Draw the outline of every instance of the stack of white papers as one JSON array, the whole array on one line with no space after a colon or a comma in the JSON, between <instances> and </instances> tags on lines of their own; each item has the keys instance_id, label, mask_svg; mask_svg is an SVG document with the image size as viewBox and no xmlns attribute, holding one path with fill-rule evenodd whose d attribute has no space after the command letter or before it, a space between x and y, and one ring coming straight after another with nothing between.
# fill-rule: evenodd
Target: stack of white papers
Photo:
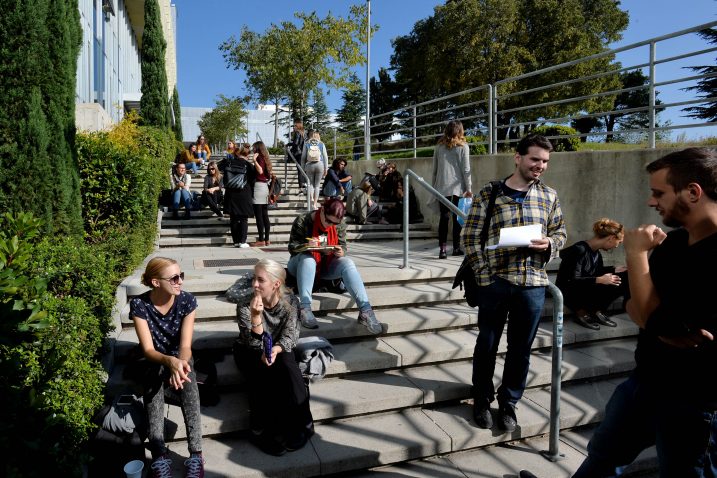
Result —
<instances>
[{"instance_id":1,"label":"stack of white papers","mask_svg":"<svg viewBox=\"0 0 717 478\"><path fill-rule=\"evenodd\" d=\"M523 247L531 245L531 240L536 239L542 239L542 226L539 224L534 224L532 225L522 226L503 228L500 230L499 243L491 246L487 246L486 249L492 250L513 247Z\"/></svg>"}]
</instances>

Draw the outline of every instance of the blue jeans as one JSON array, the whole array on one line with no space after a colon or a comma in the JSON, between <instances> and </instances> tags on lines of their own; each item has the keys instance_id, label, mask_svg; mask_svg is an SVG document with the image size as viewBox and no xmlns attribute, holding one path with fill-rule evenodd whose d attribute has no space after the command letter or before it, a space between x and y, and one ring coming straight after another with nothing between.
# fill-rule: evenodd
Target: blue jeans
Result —
<instances>
[{"instance_id":1,"label":"blue jeans","mask_svg":"<svg viewBox=\"0 0 717 478\"><path fill-rule=\"evenodd\" d=\"M199 169L199 164L197 163L191 163L189 162L185 164L187 171L188 171L192 174L197 174Z\"/></svg>"},{"instance_id":2,"label":"blue jeans","mask_svg":"<svg viewBox=\"0 0 717 478\"><path fill-rule=\"evenodd\" d=\"M515 405L522 396L526 385L532 343L536 334L545 299L545 287L525 287L514 285L500 278L494 278L494 282L487 286L480 287L478 322L479 332L474 351L472 380L474 397L477 403L488 404L493 401L495 394L493 380L497 350L506 321L509 314L507 334L508 345L501 385L498 390L498 403Z\"/></svg>"},{"instance_id":3,"label":"blue jeans","mask_svg":"<svg viewBox=\"0 0 717 478\"><path fill-rule=\"evenodd\" d=\"M173 210L178 212L180 205L180 200L182 201L186 210L189 211L191 207L191 203L192 197L190 192L183 188L181 188L174 191L173 196Z\"/></svg>"},{"instance_id":4,"label":"blue jeans","mask_svg":"<svg viewBox=\"0 0 717 478\"><path fill-rule=\"evenodd\" d=\"M361 277L353 261L347 257L333 258L328 267L322 268L321 278L331 280L341 278L347 290L356 303L360 311L371 306ZM310 253L300 253L291 257L287 266L289 273L296 277L301 308L311 308L312 292L316 271L316 262Z\"/></svg>"},{"instance_id":5,"label":"blue jeans","mask_svg":"<svg viewBox=\"0 0 717 478\"><path fill-rule=\"evenodd\" d=\"M618 386L607 404L603 421L595 431L588 445L588 456L572 478L604 478L620 476L619 468L629 464L646 448L656 444L659 465L659 478L717 478L717 418L714 410L706 410L689 403L683 392L679 390L669 393L669 384L665 383L652 387L644 383L633 373L627 380Z\"/></svg>"}]
</instances>

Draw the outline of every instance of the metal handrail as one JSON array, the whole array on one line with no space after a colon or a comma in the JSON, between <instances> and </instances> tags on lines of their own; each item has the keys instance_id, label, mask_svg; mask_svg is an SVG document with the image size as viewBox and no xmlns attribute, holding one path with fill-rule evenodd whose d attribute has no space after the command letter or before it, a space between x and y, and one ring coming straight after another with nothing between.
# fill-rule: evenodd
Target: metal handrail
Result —
<instances>
[{"instance_id":1,"label":"metal handrail","mask_svg":"<svg viewBox=\"0 0 717 478\"><path fill-rule=\"evenodd\" d=\"M308 176L304 170L296 159L291 151L289 145L285 149L288 158L295 163L298 171L302 174L306 181L307 189L306 193L307 207L307 212L311 212L311 195L310 193L314 187L310 185ZM288 168L287 170L288 160L285 164L285 184L289 185L288 184Z\"/></svg>"},{"instance_id":2,"label":"metal handrail","mask_svg":"<svg viewBox=\"0 0 717 478\"><path fill-rule=\"evenodd\" d=\"M565 457L559 452L561 375L562 369L563 323L563 297L561 291L550 281L547 288L553 299L553 334L551 370L551 394L550 417L549 449L540 453L549 461L557 461ZM409 266L408 250L409 238L409 202L407 198L409 193L410 181L411 176L430 193L452 212L464 219L468 216L412 170L408 169L404 173L404 190L403 213L403 265L399 267L406 270Z\"/></svg>"},{"instance_id":3,"label":"metal handrail","mask_svg":"<svg viewBox=\"0 0 717 478\"><path fill-rule=\"evenodd\" d=\"M409 268L408 246L409 240L409 202L408 198L409 194L409 178L413 177L427 190L434 196L452 212L465 219L466 215L463 211L459 210L455 205L425 181L422 177L418 175L410 169L406 169L403 178L404 184L403 217L402 221L403 231L403 264L400 268L406 269Z\"/></svg>"},{"instance_id":4,"label":"metal handrail","mask_svg":"<svg viewBox=\"0 0 717 478\"><path fill-rule=\"evenodd\" d=\"M571 120L582 118L600 118L614 113L611 107L574 111L592 100L605 101L622 93L645 90L649 93L644 106L618 111L622 115L644 113L646 127L607 130L604 126L598 130L563 137L571 138L602 137L630 133L646 134L649 147L654 149L658 132L713 126L712 122L683 119L677 124L658 125L658 112L695 104L709 103L712 99L696 96L676 98L667 103L657 104L657 88L677 83L691 82L710 77L715 73L681 75L673 73L657 80L657 67L669 63L711 53L717 50L717 46L709 46L691 51L684 51L661 58L656 57L656 47L661 42L717 26L717 20L634 43L494 82L371 116L367 122L370 127L365 135L372 138L395 134L380 143L388 145L413 140L414 158L421 141L430 137L429 133L453 118L471 122L469 128L486 137L489 154L497 154L499 145L514 143L505 132L508 128L526 131L537 125L569 124ZM576 93L572 95L552 93L541 101L537 98L521 102L520 98L548 91L556 92L562 87L620 74L629 71L645 71L647 84L626 88L606 87L587 94ZM610 64L585 76L563 75L563 78L540 80L540 75L563 71L575 65L607 58ZM615 55L649 46L649 55L628 67L614 61ZM394 124L396 128L389 132L376 132L376 130ZM512 83L518 91L508 91L507 85ZM468 111L464 118L460 117L460 110ZM485 90L485 98L476 96ZM503 122L501 114L511 118ZM481 114L475 114L465 108L473 109ZM539 111L551 107L552 112ZM359 134L364 128L357 128L355 132ZM538 81L524 82L536 77ZM506 137L499 140L499 134ZM370 155L370 150L364 153Z\"/></svg>"}]
</instances>

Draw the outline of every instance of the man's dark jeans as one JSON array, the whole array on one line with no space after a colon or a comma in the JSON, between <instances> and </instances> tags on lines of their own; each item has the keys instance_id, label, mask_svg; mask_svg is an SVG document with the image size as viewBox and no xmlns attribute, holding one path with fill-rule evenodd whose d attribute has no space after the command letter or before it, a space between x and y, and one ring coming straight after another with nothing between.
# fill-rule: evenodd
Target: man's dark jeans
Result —
<instances>
[{"instance_id":1,"label":"man's dark jeans","mask_svg":"<svg viewBox=\"0 0 717 478\"><path fill-rule=\"evenodd\" d=\"M515 405L521 397L525 388L529 365L531 347L536 334L545 300L545 287L525 287L514 285L503 279L494 278L494 282L488 286L480 287L479 312L478 320L479 332L474 351L473 364L473 393L477 403L488 404L493 401L495 394L493 380L497 351L506 320L509 315L507 334L508 346L501 385L498 391L498 403Z\"/></svg>"},{"instance_id":2,"label":"man's dark jeans","mask_svg":"<svg viewBox=\"0 0 717 478\"><path fill-rule=\"evenodd\" d=\"M714 441L717 436L717 421L714 411L702 410L688 402L693 397L686 397L678 390L675 394L668 390L669 384L662 384L658 387L649 387L643 384L635 374L618 386L607 404L604 419L593 435L588 446L588 456L572 478L606 478L619 476L615 469L629 464L646 448L656 445L659 462L659 477L664 478L717 478L717 448Z\"/></svg>"}]
</instances>

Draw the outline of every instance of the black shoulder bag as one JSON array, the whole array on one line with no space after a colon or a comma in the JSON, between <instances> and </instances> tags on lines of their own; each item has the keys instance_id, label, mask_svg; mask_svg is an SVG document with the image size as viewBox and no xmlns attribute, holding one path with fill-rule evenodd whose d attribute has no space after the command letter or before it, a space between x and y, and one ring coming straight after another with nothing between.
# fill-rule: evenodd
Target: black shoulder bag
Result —
<instances>
[{"instance_id":1,"label":"black shoulder bag","mask_svg":"<svg viewBox=\"0 0 717 478\"><path fill-rule=\"evenodd\" d=\"M478 306L479 300L479 287L476 280L475 274L469 262L468 256L465 256L463 261L456 274L452 287L453 289L459 286L464 290L464 295L469 306L474 307ZM484 249L488 236L488 229L490 224L497 195L502 183L498 181L491 181L491 192L485 216L484 223L480 235L480 239L481 253Z\"/></svg>"}]
</instances>

